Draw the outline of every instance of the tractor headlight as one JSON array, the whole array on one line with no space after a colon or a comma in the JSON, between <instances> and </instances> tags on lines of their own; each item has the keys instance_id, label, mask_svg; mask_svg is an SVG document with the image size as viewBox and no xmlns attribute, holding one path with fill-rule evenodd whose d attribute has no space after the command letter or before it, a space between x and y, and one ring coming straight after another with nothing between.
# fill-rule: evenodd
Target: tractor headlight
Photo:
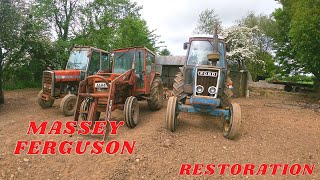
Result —
<instances>
[{"instance_id":1,"label":"tractor headlight","mask_svg":"<svg viewBox=\"0 0 320 180\"><path fill-rule=\"evenodd\" d=\"M201 93L204 91L204 87L200 85L197 85L196 88L196 92L200 94Z\"/></svg>"},{"instance_id":2,"label":"tractor headlight","mask_svg":"<svg viewBox=\"0 0 320 180\"><path fill-rule=\"evenodd\" d=\"M210 86L208 89L209 94L211 94L212 95L217 93L217 88L213 86Z\"/></svg>"}]
</instances>

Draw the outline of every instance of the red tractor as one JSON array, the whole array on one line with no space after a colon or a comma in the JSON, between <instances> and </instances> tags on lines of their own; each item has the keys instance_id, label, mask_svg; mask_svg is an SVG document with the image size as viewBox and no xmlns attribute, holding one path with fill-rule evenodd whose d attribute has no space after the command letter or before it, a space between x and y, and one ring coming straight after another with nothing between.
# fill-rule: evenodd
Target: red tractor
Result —
<instances>
[{"instance_id":1,"label":"red tractor","mask_svg":"<svg viewBox=\"0 0 320 180\"><path fill-rule=\"evenodd\" d=\"M43 74L42 90L38 93L38 103L41 107L45 109L50 107L54 104L55 99L62 98L60 105L60 109L62 113L66 116L72 116L74 113L74 107L76 102L78 90L79 83L83 80L88 76L95 74L98 72L110 72L111 68L111 61L110 54L106 51L99 49L91 47L81 46L77 46L72 49L69 59L66 66L66 70L56 70L44 71Z\"/></svg>"},{"instance_id":2,"label":"red tractor","mask_svg":"<svg viewBox=\"0 0 320 180\"><path fill-rule=\"evenodd\" d=\"M124 121L129 128L133 128L137 125L139 117L139 105L138 101L146 99L151 110L158 110L162 108L163 104L163 85L160 73L156 72L155 54L153 53L145 47L134 47L114 50L114 55L112 73L98 73L88 77L80 83L79 90L74 120L89 121L93 123L100 118L101 112L106 112L106 121L109 121L111 116L111 112L116 109L124 109Z\"/></svg>"}]
</instances>

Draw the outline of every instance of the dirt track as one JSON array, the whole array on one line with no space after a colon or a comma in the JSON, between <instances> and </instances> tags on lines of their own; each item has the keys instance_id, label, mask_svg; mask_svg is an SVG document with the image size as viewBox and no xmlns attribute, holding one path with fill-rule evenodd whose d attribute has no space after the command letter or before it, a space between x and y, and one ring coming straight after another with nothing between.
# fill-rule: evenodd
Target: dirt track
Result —
<instances>
[{"instance_id":1,"label":"dirt track","mask_svg":"<svg viewBox=\"0 0 320 180\"><path fill-rule=\"evenodd\" d=\"M306 101L307 99L301 95L287 94L283 92L268 92L256 95L248 99L237 99L236 101L241 105L243 122L240 136L234 141L226 140L222 135L222 123L220 119L208 116L180 113L178 127L175 133L167 132L164 128L164 116L166 108L156 112L149 111L146 102L140 103L140 122L136 129L120 128L120 133L112 138L119 141L128 140L137 140L134 155L68 155L40 155L36 156L18 155L13 155L14 148L17 140L51 140L60 141L67 140L71 141L82 140L100 140L101 136L85 136L75 135L71 137L64 135L26 135L29 121L34 119L38 122L47 120L52 122L56 120L67 121L73 117L66 118L60 113L58 107L60 101L56 101L53 108L46 110L41 109L36 102L37 90L31 89L5 92L6 104L0 107L0 179L90 179L152 179L177 179L181 163L200 164L219 163L241 164L250 163L258 165L265 163L269 164L278 163L287 164L302 163L315 164L315 170L313 176L283 176L279 175L275 177L269 176L238 176L234 178L247 179L293 178L304 179L320 179L320 113L307 108L301 108L303 104L297 105L295 101ZM201 179L208 178L226 178L232 175L220 176L216 174L210 177L202 175ZM121 118L123 114L119 111L112 115ZM290 105L281 105L283 102Z\"/></svg>"}]
</instances>

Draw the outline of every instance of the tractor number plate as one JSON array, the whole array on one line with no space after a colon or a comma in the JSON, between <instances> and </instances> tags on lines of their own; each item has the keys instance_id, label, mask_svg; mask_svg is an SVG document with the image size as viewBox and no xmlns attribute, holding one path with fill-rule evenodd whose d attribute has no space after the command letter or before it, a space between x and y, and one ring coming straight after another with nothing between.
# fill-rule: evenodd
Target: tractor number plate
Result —
<instances>
[{"instance_id":1,"label":"tractor number plate","mask_svg":"<svg viewBox=\"0 0 320 180\"><path fill-rule=\"evenodd\" d=\"M198 75L201 76L218 77L218 72L204 71L198 71Z\"/></svg>"},{"instance_id":2,"label":"tractor number plate","mask_svg":"<svg viewBox=\"0 0 320 180\"><path fill-rule=\"evenodd\" d=\"M107 84L104 82L98 82L100 83L95 83L95 88L107 88Z\"/></svg>"}]
</instances>

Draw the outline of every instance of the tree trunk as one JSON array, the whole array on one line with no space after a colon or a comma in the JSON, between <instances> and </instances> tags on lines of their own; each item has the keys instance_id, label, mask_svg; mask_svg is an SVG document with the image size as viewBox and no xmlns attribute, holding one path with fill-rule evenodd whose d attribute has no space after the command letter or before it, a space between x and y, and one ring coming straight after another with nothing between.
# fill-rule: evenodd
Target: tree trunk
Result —
<instances>
[{"instance_id":1,"label":"tree trunk","mask_svg":"<svg viewBox=\"0 0 320 180\"><path fill-rule=\"evenodd\" d=\"M4 94L2 88L2 64L3 58L2 49L0 46L0 104L4 104Z\"/></svg>"}]
</instances>

